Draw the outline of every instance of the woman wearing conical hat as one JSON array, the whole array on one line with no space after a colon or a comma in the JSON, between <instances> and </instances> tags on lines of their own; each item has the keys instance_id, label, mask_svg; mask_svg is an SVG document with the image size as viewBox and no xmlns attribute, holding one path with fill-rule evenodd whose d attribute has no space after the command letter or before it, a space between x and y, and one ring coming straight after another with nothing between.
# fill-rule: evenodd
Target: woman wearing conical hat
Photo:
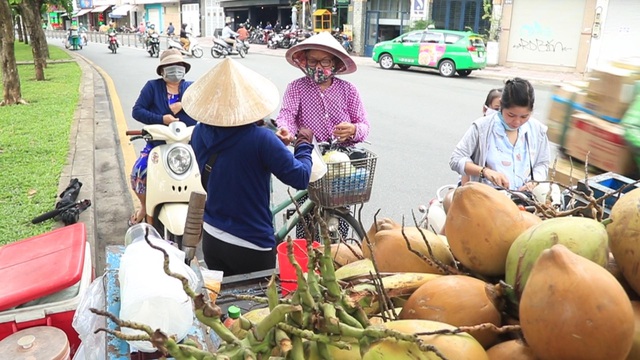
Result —
<instances>
[{"instance_id":1,"label":"woman wearing conical hat","mask_svg":"<svg viewBox=\"0 0 640 360\"><path fill-rule=\"evenodd\" d=\"M207 194L204 217L203 245L204 259L209 269L222 270L226 276L275 268L276 248L272 216L270 209L270 183L272 174L285 184L297 189L307 189L311 171L312 132L306 128L298 130L294 154L268 129L255 123L269 115L278 107L279 94L276 86L269 80L231 59L225 59L189 87L182 99L184 110L199 122L193 132L191 141L202 176L206 175L205 165L211 169L205 187Z\"/></svg>"},{"instance_id":2,"label":"woman wearing conical hat","mask_svg":"<svg viewBox=\"0 0 640 360\"><path fill-rule=\"evenodd\" d=\"M280 112L276 120L279 128L277 134L285 143L289 143L300 127L306 127L312 129L317 140L321 142L336 139L348 146L364 141L369 133L369 123L358 91L354 85L334 76L356 72L357 67L354 61L334 37L327 32L322 32L294 46L287 51L286 58L291 65L302 70L305 76L290 83L285 91Z\"/></svg>"}]
</instances>

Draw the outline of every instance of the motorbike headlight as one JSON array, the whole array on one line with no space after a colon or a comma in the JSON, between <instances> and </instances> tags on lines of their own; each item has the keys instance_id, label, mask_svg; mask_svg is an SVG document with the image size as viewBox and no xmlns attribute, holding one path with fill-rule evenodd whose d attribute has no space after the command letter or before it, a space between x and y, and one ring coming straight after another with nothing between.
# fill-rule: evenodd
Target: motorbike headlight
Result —
<instances>
[{"instance_id":1,"label":"motorbike headlight","mask_svg":"<svg viewBox=\"0 0 640 360\"><path fill-rule=\"evenodd\" d=\"M181 175L185 173L190 169L192 162L192 157L190 153L186 148L182 147L175 147L169 151L167 158L168 167L169 167L171 171L178 175Z\"/></svg>"}]
</instances>

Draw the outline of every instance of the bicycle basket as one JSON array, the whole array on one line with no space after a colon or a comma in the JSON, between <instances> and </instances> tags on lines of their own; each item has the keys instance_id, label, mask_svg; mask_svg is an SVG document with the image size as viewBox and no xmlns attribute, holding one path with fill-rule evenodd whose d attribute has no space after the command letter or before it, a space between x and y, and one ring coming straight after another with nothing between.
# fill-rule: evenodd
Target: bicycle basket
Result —
<instances>
[{"instance_id":1,"label":"bicycle basket","mask_svg":"<svg viewBox=\"0 0 640 360\"><path fill-rule=\"evenodd\" d=\"M367 156L361 159L327 164L327 172L325 176L318 180L309 184L308 192L311 199L314 203L326 208L334 208L367 202L370 199L377 159L376 155L368 150L364 150Z\"/></svg>"}]
</instances>

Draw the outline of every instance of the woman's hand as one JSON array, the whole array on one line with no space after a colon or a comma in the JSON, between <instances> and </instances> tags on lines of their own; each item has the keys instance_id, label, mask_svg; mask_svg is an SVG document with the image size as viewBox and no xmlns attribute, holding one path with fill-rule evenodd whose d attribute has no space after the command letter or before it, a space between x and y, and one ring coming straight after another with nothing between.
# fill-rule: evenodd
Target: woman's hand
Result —
<instances>
[{"instance_id":1,"label":"woman's hand","mask_svg":"<svg viewBox=\"0 0 640 360\"><path fill-rule=\"evenodd\" d=\"M181 102L177 102L170 105L169 104L170 109L174 115L181 111L182 109L182 107Z\"/></svg>"},{"instance_id":2,"label":"woman's hand","mask_svg":"<svg viewBox=\"0 0 640 360\"><path fill-rule=\"evenodd\" d=\"M498 186L500 186L504 188L509 188L509 181L506 175L488 168L485 168L484 173L484 177L491 182Z\"/></svg>"},{"instance_id":3,"label":"woman's hand","mask_svg":"<svg viewBox=\"0 0 640 360\"><path fill-rule=\"evenodd\" d=\"M333 133L333 136L338 139L339 142L343 142L354 136L356 132L356 125L348 122L343 122L335 126Z\"/></svg>"},{"instance_id":4,"label":"woman's hand","mask_svg":"<svg viewBox=\"0 0 640 360\"><path fill-rule=\"evenodd\" d=\"M537 185L537 183L532 182L528 182L518 189L518 191L525 192L531 192Z\"/></svg>"},{"instance_id":5,"label":"woman's hand","mask_svg":"<svg viewBox=\"0 0 640 360\"><path fill-rule=\"evenodd\" d=\"M162 120L163 118L163 123L166 125L168 125L173 122L178 121L179 121L179 119L170 114L164 114Z\"/></svg>"},{"instance_id":6,"label":"woman's hand","mask_svg":"<svg viewBox=\"0 0 640 360\"><path fill-rule=\"evenodd\" d=\"M287 129L281 128L277 130L276 135L284 144L288 146L293 140L293 136Z\"/></svg>"}]
</instances>

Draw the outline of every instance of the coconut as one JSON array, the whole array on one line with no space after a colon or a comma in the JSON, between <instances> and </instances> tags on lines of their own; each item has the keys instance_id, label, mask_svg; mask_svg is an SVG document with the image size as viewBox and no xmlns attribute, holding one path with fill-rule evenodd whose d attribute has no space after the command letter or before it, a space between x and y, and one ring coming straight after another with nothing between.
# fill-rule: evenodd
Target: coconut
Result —
<instances>
[{"instance_id":1,"label":"coconut","mask_svg":"<svg viewBox=\"0 0 640 360\"><path fill-rule=\"evenodd\" d=\"M611 223L606 226L607 232L609 236L609 245L618 266L625 278L636 293L640 294L640 273L638 269L640 265L640 236L638 236L640 229L640 189L634 189L618 199L612 208L610 217Z\"/></svg>"},{"instance_id":2,"label":"coconut","mask_svg":"<svg viewBox=\"0 0 640 360\"><path fill-rule=\"evenodd\" d=\"M572 252L563 245L555 245L549 249L543 251L533 267L521 298L519 310L522 331L527 343L538 357L543 359L582 360L624 360L631 349L634 333L634 322L632 306L622 287L610 273L601 266Z\"/></svg>"},{"instance_id":3,"label":"coconut","mask_svg":"<svg viewBox=\"0 0 640 360\"><path fill-rule=\"evenodd\" d=\"M541 221L524 214L510 198L492 187L485 184L474 182L469 182L455 190L452 202L447 214L447 220L445 224L445 231L453 255L467 268L477 273L487 276L496 276L504 274L507 254L512 243L524 230Z\"/></svg>"},{"instance_id":4,"label":"coconut","mask_svg":"<svg viewBox=\"0 0 640 360\"><path fill-rule=\"evenodd\" d=\"M498 344L494 346L487 350L487 354L490 360L537 360L539 359L529 347L520 340L510 340Z\"/></svg>"},{"instance_id":5,"label":"coconut","mask_svg":"<svg viewBox=\"0 0 640 360\"><path fill-rule=\"evenodd\" d=\"M491 323L499 327L501 323L501 316L496 304L498 300L498 296L493 289L493 286L475 278L459 275L448 275L433 279L418 288L408 299L399 315L399 319L419 319L437 321L456 326L471 326L486 323ZM486 349L497 342L498 334L489 330L470 332Z\"/></svg>"},{"instance_id":6,"label":"coconut","mask_svg":"<svg viewBox=\"0 0 640 360\"><path fill-rule=\"evenodd\" d=\"M441 273L440 269L434 261L427 262L420 256L409 250L405 236L406 235L412 250L416 251L428 259L432 259L428 248L425 243L425 239L429 244L435 258L443 264L452 266L454 263L454 259L446 243L436 234L431 231L414 227L405 227L403 236L403 229L398 227L393 227L387 230L381 230L368 239L371 243L373 250L373 255L366 241L362 244L363 255L367 258L371 259L375 257L375 261L380 272L408 272Z\"/></svg>"},{"instance_id":7,"label":"coconut","mask_svg":"<svg viewBox=\"0 0 640 360\"><path fill-rule=\"evenodd\" d=\"M513 291L507 291L510 300L516 305L523 291L533 265L542 251L549 248L555 244L565 245L571 251L605 267L608 261L608 250L607 245L608 237L604 226L595 220L581 217L563 217L546 220L524 231L513 243L508 253L506 265L505 281L513 287Z\"/></svg>"},{"instance_id":8,"label":"coconut","mask_svg":"<svg viewBox=\"0 0 640 360\"><path fill-rule=\"evenodd\" d=\"M347 264L360 260L364 258L360 247L354 244L341 243L331 244L331 256L333 260L336 267L337 268L341 267Z\"/></svg>"},{"instance_id":9,"label":"coconut","mask_svg":"<svg viewBox=\"0 0 640 360\"><path fill-rule=\"evenodd\" d=\"M634 334L632 347L630 352L627 356L626 360L636 360L640 359L640 302L636 301L631 301L632 306L634 314L635 326L635 330Z\"/></svg>"},{"instance_id":10,"label":"coconut","mask_svg":"<svg viewBox=\"0 0 640 360\"><path fill-rule=\"evenodd\" d=\"M432 345L447 359L461 359L488 360L487 354L479 343L471 336L465 333L460 333L453 335L421 335L420 338L428 344ZM367 351L362 355L363 360L440 360L443 359L432 352L422 352L415 343L411 343L388 338L383 340L373 343ZM397 320L385 323L381 326L382 328L391 329L407 334L411 334L435 331L444 329L447 330L456 330L453 326L435 321L423 320Z\"/></svg>"}]
</instances>

